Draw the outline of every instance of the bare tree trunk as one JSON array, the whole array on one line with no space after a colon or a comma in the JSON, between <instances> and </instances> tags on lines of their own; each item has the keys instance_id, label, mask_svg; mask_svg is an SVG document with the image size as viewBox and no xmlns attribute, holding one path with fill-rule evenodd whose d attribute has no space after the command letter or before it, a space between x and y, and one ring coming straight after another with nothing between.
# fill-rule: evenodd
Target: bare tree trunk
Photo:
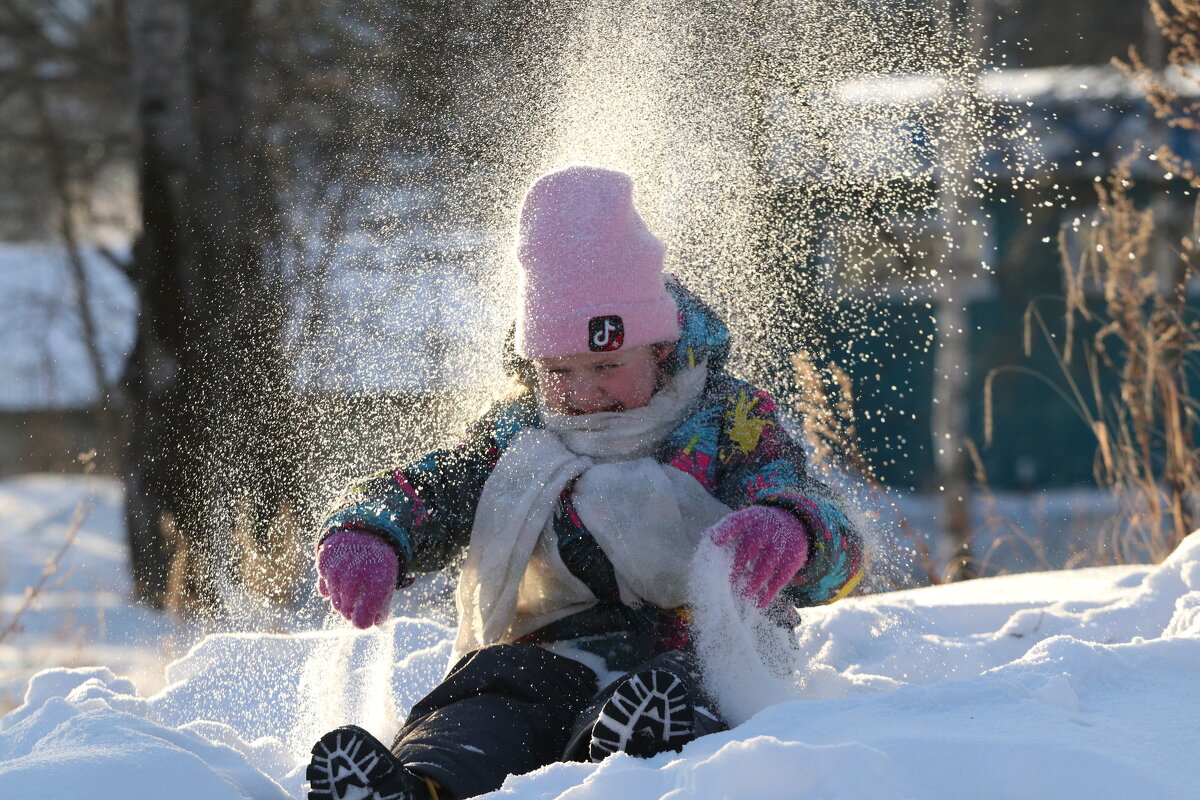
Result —
<instances>
[{"instance_id":1,"label":"bare tree trunk","mask_svg":"<svg viewBox=\"0 0 1200 800\"><path fill-rule=\"evenodd\" d=\"M229 0L129 0L128 11L142 142L143 236L135 245L133 274L141 293L142 315L126 384L131 398L127 512L134 571L140 596L158 604L165 602L174 547L187 553L186 569L175 570L184 585L173 587L207 607L218 605L218 584L229 577L233 526L240 515L255 533L264 533L271 518L292 498L292 397L281 350L283 316L277 258L278 225L252 92L257 60L253 5Z\"/></svg>"},{"instance_id":2,"label":"bare tree trunk","mask_svg":"<svg viewBox=\"0 0 1200 800\"><path fill-rule=\"evenodd\" d=\"M972 26L982 18L982 0L964 0L953 24L961 27L952 36L961 37L962 61L955 74L948 75L947 104L939 180L939 203L946 231L945 275L938 275L934 284L936 339L934 352L931 433L936 476L943 503L944 530L952 546L948 578L963 579L977 575L971 545L969 457L965 444L969 434L968 392L970 356L970 329L967 316L967 293L980 260L979 228L972 224L981 218L971 189L977 157L973 148L974 130L978 120L978 69L974 62L982 52L979 29Z\"/></svg>"},{"instance_id":3,"label":"bare tree trunk","mask_svg":"<svg viewBox=\"0 0 1200 800\"><path fill-rule=\"evenodd\" d=\"M744 289L756 299L761 315L757 324L747 326L741 333L743 345L754 356L742 367L752 381L771 387L778 381L778 359L789 354L777 352L782 342L777 314L780 309L796 310L796 287L808 278L803 274L779 276L782 237L780 227L785 221L776 205L778 185L773 169L770 147L772 105L779 94L782 66L769 36L781 7L770 0L743 0L737 11L726 10L743 38L738 49L743 55L743 83L740 98L740 133L744 145L747 170L745 176L748 199L746 240L749 268L742 271L743 279L757 281ZM812 339L811 319L803 314L796 313L787 320L789 324L801 327L802 333L793 328L788 335L806 340ZM793 227L799 223L795 217L785 222Z\"/></svg>"},{"instance_id":4,"label":"bare tree trunk","mask_svg":"<svg viewBox=\"0 0 1200 800\"><path fill-rule=\"evenodd\" d=\"M185 512L180 482L183 448L170 446L180 412L180 358L175 351L186 335L175 315L186 315L183 302L185 266L194 260L193 228L189 218L189 161L196 160L191 110L192 106L187 5L184 0L131 0L127 4L134 85L141 138L141 168L142 236L134 245L132 274L140 294L141 317L125 380L130 397L127 486L127 522L135 587L141 598L159 605L165 603L171 553L166 537L175 517Z\"/></svg>"}]
</instances>

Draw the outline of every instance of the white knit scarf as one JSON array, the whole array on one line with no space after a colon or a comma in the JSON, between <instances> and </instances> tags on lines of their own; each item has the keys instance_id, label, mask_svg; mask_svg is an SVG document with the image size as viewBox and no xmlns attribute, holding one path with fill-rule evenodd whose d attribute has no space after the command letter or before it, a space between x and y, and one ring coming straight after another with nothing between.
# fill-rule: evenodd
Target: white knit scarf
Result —
<instances>
[{"instance_id":1,"label":"white knit scarf","mask_svg":"<svg viewBox=\"0 0 1200 800\"><path fill-rule=\"evenodd\" d=\"M562 563L552 521L561 493L574 480L571 498L583 524L613 564L622 602L630 606L645 602L664 608L674 608L687 602L687 566L704 531L730 511L689 475L653 459L654 448L677 426L703 389L707 375L705 364L681 371L641 409L573 416L543 412L545 428L520 431L502 455L483 488L457 593L459 627L453 658L483 646L513 640L596 603L598 598Z\"/></svg>"}]
</instances>

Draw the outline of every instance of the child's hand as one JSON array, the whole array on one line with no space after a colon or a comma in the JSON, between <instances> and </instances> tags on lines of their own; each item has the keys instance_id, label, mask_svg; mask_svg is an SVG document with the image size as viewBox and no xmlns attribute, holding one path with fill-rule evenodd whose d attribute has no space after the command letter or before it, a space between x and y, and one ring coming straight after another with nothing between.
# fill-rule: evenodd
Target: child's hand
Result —
<instances>
[{"instance_id":1,"label":"child's hand","mask_svg":"<svg viewBox=\"0 0 1200 800\"><path fill-rule=\"evenodd\" d=\"M808 535L803 525L794 515L783 509L769 506L751 506L729 514L710 530L711 539L720 546L735 548L732 555L731 580L744 596L751 599L761 608L766 608L808 561Z\"/></svg>"},{"instance_id":2,"label":"child's hand","mask_svg":"<svg viewBox=\"0 0 1200 800\"><path fill-rule=\"evenodd\" d=\"M316 562L319 577L318 590L321 595L329 598L333 607L345 618L361 629L380 624L389 616L392 598L399 572L399 560L393 548L379 536L356 530L343 530L329 536L319 546Z\"/></svg>"}]
</instances>

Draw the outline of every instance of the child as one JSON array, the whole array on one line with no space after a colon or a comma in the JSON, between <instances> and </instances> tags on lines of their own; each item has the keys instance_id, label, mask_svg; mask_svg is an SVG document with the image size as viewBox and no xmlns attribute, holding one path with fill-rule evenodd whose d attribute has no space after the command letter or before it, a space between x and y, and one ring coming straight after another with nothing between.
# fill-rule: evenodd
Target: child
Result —
<instances>
[{"instance_id":1,"label":"child","mask_svg":"<svg viewBox=\"0 0 1200 800\"><path fill-rule=\"evenodd\" d=\"M689 561L705 535L730 550L734 585L783 624L795 624L794 607L828 603L850 591L860 576L860 541L827 488L807 476L803 451L779 426L769 395L724 373L729 332L715 314L663 271L664 246L646 227L632 204L632 180L624 173L582 166L547 174L532 185L522 205L517 256L521 269L519 320L506 346L506 365L528 391L491 409L455 450L440 450L353 487L327 522L316 553L320 593L360 629L382 622L406 573L439 570L467 548L457 592L459 621L454 667L442 683L413 707L390 750L361 728L347 725L323 736L307 772L311 800L466 798L498 789L505 778L563 759L599 759L615 751L651 756L723 727L704 695L689 647L686 600Z\"/></svg>"}]
</instances>

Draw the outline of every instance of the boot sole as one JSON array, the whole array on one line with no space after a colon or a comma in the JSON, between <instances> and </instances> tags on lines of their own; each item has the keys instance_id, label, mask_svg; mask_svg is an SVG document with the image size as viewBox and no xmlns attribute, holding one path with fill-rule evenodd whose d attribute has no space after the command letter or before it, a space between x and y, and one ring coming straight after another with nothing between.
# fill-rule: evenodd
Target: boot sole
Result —
<instances>
[{"instance_id":1,"label":"boot sole","mask_svg":"<svg viewBox=\"0 0 1200 800\"><path fill-rule=\"evenodd\" d=\"M345 726L326 733L311 749L312 758L305 774L310 786L308 800L414 800L414 794L406 784L402 772L389 750L368 732L356 726Z\"/></svg>"},{"instance_id":2,"label":"boot sole","mask_svg":"<svg viewBox=\"0 0 1200 800\"><path fill-rule=\"evenodd\" d=\"M646 758L668 750L678 750L695 736L695 711L687 687L681 678L665 670L650 669L627 678L602 707L592 732L588 755L592 761L599 761L617 752L624 752L632 756Z\"/></svg>"}]
</instances>

